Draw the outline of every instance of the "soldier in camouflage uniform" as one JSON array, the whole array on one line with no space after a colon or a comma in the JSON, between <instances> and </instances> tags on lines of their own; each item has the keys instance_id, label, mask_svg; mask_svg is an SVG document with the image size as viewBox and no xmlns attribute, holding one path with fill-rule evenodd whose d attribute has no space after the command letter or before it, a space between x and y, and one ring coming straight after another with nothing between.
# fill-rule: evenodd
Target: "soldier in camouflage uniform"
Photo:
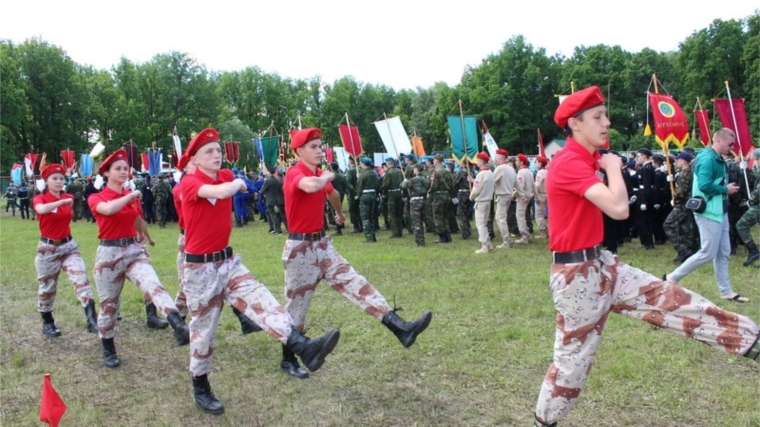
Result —
<instances>
[{"instance_id":1,"label":"soldier in camouflage uniform","mask_svg":"<svg viewBox=\"0 0 760 427\"><path fill-rule=\"evenodd\" d=\"M354 191L349 194L349 215L353 228L352 233L362 233L362 222L359 207L359 194L356 193L356 189L359 171L358 170L353 157L349 156L348 161L348 169L346 173L346 178L347 182Z\"/></svg>"},{"instance_id":2,"label":"soldier in camouflage uniform","mask_svg":"<svg viewBox=\"0 0 760 427\"><path fill-rule=\"evenodd\" d=\"M431 181L429 201L432 205L431 209L435 229L439 236L435 243L447 243L451 242L451 234L446 216L446 207L450 202L450 195L453 189L453 181L450 173L447 169L443 167L443 157L440 153L435 155L434 160L435 167L431 177Z\"/></svg>"},{"instance_id":3,"label":"soldier in camouflage uniform","mask_svg":"<svg viewBox=\"0 0 760 427\"><path fill-rule=\"evenodd\" d=\"M348 194L352 194L355 192L353 187L348 182L344 174L340 170L337 162L330 163L330 170L336 175L332 183L335 190L339 192L341 206L344 200L344 195ZM342 229L344 228L344 224L336 224L336 231L333 235L342 235ZM330 204L328 204L329 215L333 219L336 213L334 207Z\"/></svg>"},{"instance_id":4,"label":"soldier in camouflage uniform","mask_svg":"<svg viewBox=\"0 0 760 427\"><path fill-rule=\"evenodd\" d=\"M171 188L162 173L158 178L153 188L153 193L155 200L155 204L156 218L159 223L159 228L165 228L167 216L167 203L171 194Z\"/></svg>"},{"instance_id":5,"label":"soldier in camouflage uniform","mask_svg":"<svg viewBox=\"0 0 760 427\"><path fill-rule=\"evenodd\" d=\"M424 219L426 232L433 233L439 233L436 229L432 213L432 200L428 198L425 205L425 214ZM435 169L432 156L424 156L424 163L425 169L423 174L428 180L432 180L432 175Z\"/></svg>"},{"instance_id":6,"label":"soldier in camouflage uniform","mask_svg":"<svg viewBox=\"0 0 760 427\"><path fill-rule=\"evenodd\" d=\"M404 180L401 185L402 189L408 190L409 195L410 215L411 226L415 237L415 247L425 246L424 227L425 201L430 185L430 181L423 176L424 166L421 162L412 167L407 167L415 173L413 178Z\"/></svg>"},{"instance_id":7,"label":"soldier in camouflage uniform","mask_svg":"<svg viewBox=\"0 0 760 427\"><path fill-rule=\"evenodd\" d=\"M470 194L470 185L468 181L468 177L471 165L469 161L463 160L460 168L454 178L454 187L457 194L458 203L456 207L456 214L459 228L463 239L469 239L471 236L470 214L471 202L469 198Z\"/></svg>"},{"instance_id":8,"label":"soldier in camouflage uniform","mask_svg":"<svg viewBox=\"0 0 760 427\"><path fill-rule=\"evenodd\" d=\"M413 234L410 215L410 208L409 191L403 188L402 192L403 202L404 202L403 211L404 227L406 227L410 234ZM415 176L414 172L416 159L413 154L409 154L404 157L405 161L405 167L403 171L404 175L404 179L409 180Z\"/></svg>"},{"instance_id":9,"label":"soldier in camouflage uniform","mask_svg":"<svg viewBox=\"0 0 760 427\"><path fill-rule=\"evenodd\" d=\"M395 165L395 160L391 157L385 158L386 166L386 170L382 180L381 190L387 201L387 216L390 223L391 235L392 238L401 238L403 230L403 205L401 189L400 185L404 178L402 171Z\"/></svg>"},{"instance_id":10,"label":"soldier in camouflage uniform","mask_svg":"<svg viewBox=\"0 0 760 427\"><path fill-rule=\"evenodd\" d=\"M459 201L458 199L457 190L454 185L455 175L455 164L452 162L445 162L444 167L449 173L451 180L451 188L449 196L449 203L447 203L445 208L447 221L448 223L450 232L455 234L460 232L457 217L457 206Z\"/></svg>"},{"instance_id":11,"label":"soldier in camouflage uniform","mask_svg":"<svg viewBox=\"0 0 760 427\"><path fill-rule=\"evenodd\" d=\"M74 222L82 218L82 210L83 188L81 183L79 180L72 177L69 184L66 188L66 193L70 194L74 197L72 210L74 214L73 219Z\"/></svg>"},{"instance_id":12,"label":"soldier in camouflage uniform","mask_svg":"<svg viewBox=\"0 0 760 427\"><path fill-rule=\"evenodd\" d=\"M740 190L735 193L728 196L728 209L729 231L731 250L732 255L736 253L736 249L739 243L736 227L739 220L748 209L747 205L748 193L747 188L741 168L736 162L734 153L730 151L722 157L725 158L728 177L728 182L734 183L740 187Z\"/></svg>"},{"instance_id":13,"label":"soldier in camouflage uniform","mask_svg":"<svg viewBox=\"0 0 760 427\"><path fill-rule=\"evenodd\" d=\"M673 209L667 217L663 225L664 231L677 253L678 254L672 261L679 264L699 250L699 233L692 212L685 208L686 201L691 197L693 174L690 165L692 158L691 154L682 151L676 159L675 165L678 170L675 180L675 193L673 203ZM666 180L670 181L674 179L670 174Z\"/></svg>"},{"instance_id":14,"label":"soldier in camouflage uniform","mask_svg":"<svg viewBox=\"0 0 760 427\"><path fill-rule=\"evenodd\" d=\"M744 243L748 250L748 258L742 265L749 266L760 260L760 252L752 237L750 230L754 225L760 224L760 176L756 176L751 172L747 170L750 183L754 180L754 189L748 201L748 209L736 224L736 229L739 237ZM755 158L754 160L756 164L760 161L760 149L756 149L754 153Z\"/></svg>"},{"instance_id":15,"label":"soldier in camouflage uniform","mask_svg":"<svg viewBox=\"0 0 760 427\"><path fill-rule=\"evenodd\" d=\"M362 226L366 242L376 242L375 228L375 224L377 220L377 191L379 187L379 179L375 170L371 159L367 158L361 158L361 164L362 170L357 179L356 191L359 204L359 208L362 221Z\"/></svg>"}]
</instances>

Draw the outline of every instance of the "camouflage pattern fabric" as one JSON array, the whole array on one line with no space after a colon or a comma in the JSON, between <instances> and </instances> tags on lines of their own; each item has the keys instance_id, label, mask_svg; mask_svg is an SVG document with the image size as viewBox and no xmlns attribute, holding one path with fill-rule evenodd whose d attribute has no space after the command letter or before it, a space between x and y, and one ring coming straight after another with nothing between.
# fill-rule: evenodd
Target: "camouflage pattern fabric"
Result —
<instances>
[{"instance_id":1,"label":"camouflage pattern fabric","mask_svg":"<svg viewBox=\"0 0 760 427\"><path fill-rule=\"evenodd\" d=\"M623 263L610 251L602 251L600 258L580 263L566 264L552 263L550 283L557 312L553 362L546 375L541 388L535 413L538 420L548 425L561 419L571 410L587 380L599 346L607 317L612 312L641 320L679 335L694 339L721 351L737 355L746 354L758 337L758 326L745 316L723 310L698 294L672 283L661 281L652 275Z\"/></svg>"},{"instance_id":2,"label":"camouflage pattern fabric","mask_svg":"<svg viewBox=\"0 0 760 427\"><path fill-rule=\"evenodd\" d=\"M81 184L78 180L72 180L70 184L66 188L66 193L70 194L74 196L72 210L74 214L73 220L76 221L82 218L82 214L83 188Z\"/></svg>"},{"instance_id":3,"label":"camouflage pattern fabric","mask_svg":"<svg viewBox=\"0 0 760 427\"><path fill-rule=\"evenodd\" d=\"M175 298L175 304L181 316L186 317L188 313L187 302L187 298L183 283L184 266L185 256L185 235L180 233L177 243L178 251L176 259L176 263L178 275L178 282L179 284L177 294Z\"/></svg>"},{"instance_id":4,"label":"camouflage pattern fabric","mask_svg":"<svg viewBox=\"0 0 760 427\"><path fill-rule=\"evenodd\" d=\"M153 193L155 200L155 206L156 218L161 228L165 227L167 218L167 202L171 195L171 186L163 179L158 179L153 188Z\"/></svg>"},{"instance_id":5,"label":"camouflage pattern fabric","mask_svg":"<svg viewBox=\"0 0 760 427\"><path fill-rule=\"evenodd\" d=\"M38 282L38 311L43 312L52 312L55 304L58 280L61 270L67 273L72 284L77 298L83 306L93 299L93 293L87 276L85 264L78 248L78 244L74 239L59 246L39 242L35 259L35 265Z\"/></svg>"},{"instance_id":6,"label":"camouflage pattern fabric","mask_svg":"<svg viewBox=\"0 0 760 427\"><path fill-rule=\"evenodd\" d=\"M419 246L425 246L425 241L424 235L425 231L424 225L425 215L425 208L426 202L425 198L430 185L429 180L422 175L418 175L402 184L402 187L408 190L410 197L410 221L415 239L415 243Z\"/></svg>"},{"instance_id":7,"label":"camouflage pattern fabric","mask_svg":"<svg viewBox=\"0 0 760 427\"><path fill-rule=\"evenodd\" d=\"M378 320L382 320L383 316L392 310L390 306L385 299L366 278L358 274L354 269L333 247L331 237L327 236L316 242L294 240L288 239L283 250L282 257L285 268L285 285L286 309L298 329L303 330L313 294L319 282L323 281L350 301Z\"/></svg>"}]
</instances>

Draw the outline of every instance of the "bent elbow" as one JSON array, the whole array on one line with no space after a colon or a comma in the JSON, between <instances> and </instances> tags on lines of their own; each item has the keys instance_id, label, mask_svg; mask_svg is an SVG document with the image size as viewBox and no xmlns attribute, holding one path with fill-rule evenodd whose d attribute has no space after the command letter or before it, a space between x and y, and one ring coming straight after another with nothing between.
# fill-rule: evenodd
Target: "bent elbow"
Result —
<instances>
[{"instance_id":1,"label":"bent elbow","mask_svg":"<svg viewBox=\"0 0 760 427\"><path fill-rule=\"evenodd\" d=\"M626 220L629 216L629 209L627 203L625 206L621 207L615 209L614 212L608 213L608 214L612 219L617 220Z\"/></svg>"}]
</instances>

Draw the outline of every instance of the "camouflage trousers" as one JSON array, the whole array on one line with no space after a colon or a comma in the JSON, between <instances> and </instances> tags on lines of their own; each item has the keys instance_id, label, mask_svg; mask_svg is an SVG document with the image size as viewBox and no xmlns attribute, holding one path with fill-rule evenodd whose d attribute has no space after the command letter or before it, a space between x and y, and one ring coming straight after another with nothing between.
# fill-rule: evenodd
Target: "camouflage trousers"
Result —
<instances>
[{"instance_id":1,"label":"camouflage trousers","mask_svg":"<svg viewBox=\"0 0 760 427\"><path fill-rule=\"evenodd\" d=\"M349 210L350 221L356 230L362 228L362 221L360 211L360 204L359 200L354 198L355 194L351 193L349 195L349 204L348 202Z\"/></svg>"},{"instance_id":2,"label":"camouflage trousers","mask_svg":"<svg viewBox=\"0 0 760 427\"><path fill-rule=\"evenodd\" d=\"M377 220L377 207L376 192L371 192L362 194L359 199L359 207L362 223L363 230L366 238L370 239L372 235L376 232L375 227Z\"/></svg>"},{"instance_id":3,"label":"camouflage trousers","mask_svg":"<svg viewBox=\"0 0 760 427\"><path fill-rule=\"evenodd\" d=\"M409 232L413 232L411 224L410 211L410 203L408 195L404 191L403 202L403 220L404 226Z\"/></svg>"},{"instance_id":4,"label":"camouflage trousers","mask_svg":"<svg viewBox=\"0 0 760 427\"><path fill-rule=\"evenodd\" d=\"M428 196L424 207L425 213L424 217L425 229L428 232L432 233L436 233L440 232L436 229L433 216L432 203L432 198Z\"/></svg>"},{"instance_id":5,"label":"camouflage trousers","mask_svg":"<svg viewBox=\"0 0 760 427\"><path fill-rule=\"evenodd\" d=\"M650 274L625 264L609 251L602 251L600 258L580 263L566 264L554 263L551 267L550 284L557 312L553 362L542 384L535 413L538 420L548 425L556 422L568 414L587 380L599 346L608 314L612 312L638 319L680 335L697 340L719 350L736 355L744 355L758 338L758 326L747 317L721 309L705 298L673 283L664 282Z\"/></svg>"},{"instance_id":6,"label":"camouflage trousers","mask_svg":"<svg viewBox=\"0 0 760 427\"><path fill-rule=\"evenodd\" d=\"M509 206L507 222L509 231L511 235L519 235L520 233L517 220L517 204L516 197L511 199Z\"/></svg>"},{"instance_id":7,"label":"camouflage trousers","mask_svg":"<svg viewBox=\"0 0 760 427\"><path fill-rule=\"evenodd\" d=\"M509 208L511 201L511 195L496 195L496 208L495 217L502 239L502 244L509 245L512 241L510 234L508 223L508 218Z\"/></svg>"},{"instance_id":8,"label":"camouflage trousers","mask_svg":"<svg viewBox=\"0 0 760 427\"><path fill-rule=\"evenodd\" d=\"M683 204L679 204L669 213L663 225L664 231L668 239L678 253L688 251L695 252L700 249L699 232L692 212L685 208Z\"/></svg>"},{"instance_id":9,"label":"camouflage trousers","mask_svg":"<svg viewBox=\"0 0 760 427\"><path fill-rule=\"evenodd\" d=\"M397 237L401 237L403 234L403 204L401 191L395 191L389 190L387 194L387 213L392 236Z\"/></svg>"},{"instance_id":10,"label":"camouflage trousers","mask_svg":"<svg viewBox=\"0 0 760 427\"><path fill-rule=\"evenodd\" d=\"M286 308L294 323L299 330L303 331L310 304L316 287L320 281L324 282L349 300L377 319L382 320L383 316L392 310L384 297L339 254L335 250L332 244L332 238L328 236L314 242L287 239L283 250L282 257L285 269L285 286Z\"/></svg>"},{"instance_id":11,"label":"camouflage trousers","mask_svg":"<svg viewBox=\"0 0 760 427\"><path fill-rule=\"evenodd\" d=\"M176 259L176 263L178 276L178 290L175 299L175 304L181 316L186 317L188 313L187 300L187 296L184 288L183 279L183 275L185 256L185 235L180 233L177 243L178 251Z\"/></svg>"},{"instance_id":12,"label":"camouflage trousers","mask_svg":"<svg viewBox=\"0 0 760 427\"><path fill-rule=\"evenodd\" d=\"M450 230L446 208L450 202L450 198L448 196L448 192L444 191L437 191L428 198L428 201L431 205L431 213L433 217L434 231L439 234Z\"/></svg>"},{"instance_id":13,"label":"camouflage trousers","mask_svg":"<svg viewBox=\"0 0 760 427\"><path fill-rule=\"evenodd\" d=\"M535 197L535 217L537 225L539 230L542 235L547 236L548 234L547 217L548 219L547 202L547 198L545 195L540 197Z\"/></svg>"},{"instance_id":14,"label":"camouflage trousers","mask_svg":"<svg viewBox=\"0 0 760 427\"><path fill-rule=\"evenodd\" d=\"M518 228L521 236L526 238L530 236L530 231L528 227L528 220L526 217L528 212L528 208L530 204L530 198L526 201L521 200L524 198L518 196L516 203L516 213Z\"/></svg>"},{"instance_id":15,"label":"camouflage trousers","mask_svg":"<svg viewBox=\"0 0 760 427\"><path fill-rule=\"evenodd\" d=\"M183 271L185 291L187 295L189 313L192 319L189 325L190 335L190 361L189 370L195 376L207 374L210 370L213 359L215 336L223 306L225 300L232 306L247 316L264 330L284 344L289 336L293 322L291 317L263 284L259 282L241 262L240 253L220 262L196 263L185 262Z\"/></svg>"},{"instance_id":16,"label":"camouflage trousers","mask_svg":"<svg viewBox=\"0 0 760 427\"><path fill-rule=\"evenodd\" d=\"M100 311L98 317L98 333L100 338L113 338L115 334L116 317L119 311L121 292L123 288L125 278L135 284L143 293L145 300L150 299L157 307L157 312L165 316L177 309L175 303L163 287L150 261L150 257L145 247L141 244L134 243L124 247L98 246L93 273L100 301Z\"/></svg>"},{"instance_id":17,"label":"camouflage trousers","mask_svg":"<svg viewBox=\"0 0 760 427\"><path fill-rule=\"evenodd\" d=\"M752 235L750 231L752 227L760 223L760 206L756 205L750 207L739 220L736 225L736 228L738 235L745 244L753 241Z\"/></svg>"},{"instance_id":18,"label":"camouflage trousers","mask_svg":"<svg viewBox=\"0 0 760 427\"><path fill-rule=\"evenodd\" d=\"M457 190L458 201L459 201L456 207L456 216L460 232L463 238L468 238L471 236L470 209L472 203L469 198L469 190L461 191L463 190Z\"/></svg>"},{"instance_id":19,"label":"camouflage trousers","mask_svg":"<svg viewBox=\"0 0 760 427\"><path fill-rule=\"evenodd\" d=\"M481 202L475 202L475 220L478 233L478 239L484 249L490 249L492 245L487 225L488 219L490 215L490 211L491 205L490 201L485 201Z\"/></svg>"},{"instance_id":20,"label":"camouflage trousers","mask_svg":"<svg viewBox=\"0 0 760 427\"><path fill-rule=\"evenodd\" d=\"M426 202L424 196L418 196L419 198L412 197L410 201L410 221L416 244L421 246L425 246L425 235L424 237L425 229L424 225L425 217L425 208Z\"/></svg>"},{"instance_id":21,"label":"camouflage trousers","mask_svg":"<svg viewBox=\"0 0 760 427\"><path fill-rule=\"evenodd\" d=\"M61 270L67 273L72 284L77 298L83 306L93 299L93 293L87 276L86 269L82 256L78 249L78 244L74 239L59 246L39 242L35 259L35 265L38 282L38 311L43 312L52 312L56 297L58 280Z\"/></svg>"},{"instance_id":22,"label":"camouflage trousers","mask_svg":"<svg viewBox=\"0 0 760 427\"><path fill-rule=\"evenodd\" d=\"M156 219L161 227L165 226L167 219L167 213L166 204L167 200L165 199L156 198L155 203L155 207Z\"/></svg>"}]
</instances>

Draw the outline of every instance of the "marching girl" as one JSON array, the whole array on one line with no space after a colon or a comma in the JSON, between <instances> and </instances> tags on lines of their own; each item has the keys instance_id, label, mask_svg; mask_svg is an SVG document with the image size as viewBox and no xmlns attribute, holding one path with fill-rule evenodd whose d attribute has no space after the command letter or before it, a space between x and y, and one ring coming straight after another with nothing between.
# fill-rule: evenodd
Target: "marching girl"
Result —
<instances>
[{"instance_id":1,"label":"marching girl","mask_svg":"<svg viewBox=\"0 0 760 427\"><path fill-rule=\"evenodd\" d=\"M56 297L58 278L62 269L66 272L74 286L75 293L84 308L88 332L93 333L97 332L97 325L93 295L82 256L78 249L78 243L71 237L70 226L73 216L72 206L74 199L73 195L64 193L65 169L61 164L50 164L41 173L43 183L41 193L33 198L33 209L36 211L41 235L35 259L35 265L38 281L38 309L41 314L43 322L42 332L49 337L59 337L61 333L54 321L52 313Z\"/></svg>"},{"instance_id":2,"label":"marching girl","mask_svg":"<svg viewBox=\"0 0 760 427\"><path fill-rule=\"evenodd\" d=\"M145 296L150 297L160 313L164 315L172 328L178 345L187 345L189 341L189 331L174 302L162 286L152 265L147 251L143 243L155 244L148 233L147 226L142 217L141 192L125 189L129 176L129 169L126 152L121 148L109 156L100 166L98 172L106 178L106 184L101 192L90 196L88 203L98 227L100 244L97 250L93 274L100 300L100 311L98 319L98 333L103 345L103 359L106 366L112 368L119 366L120 362L117 356L114 342L116 318L119 309L121 292L126 278L138 286Z\"/></svg>"}]
</instances>

